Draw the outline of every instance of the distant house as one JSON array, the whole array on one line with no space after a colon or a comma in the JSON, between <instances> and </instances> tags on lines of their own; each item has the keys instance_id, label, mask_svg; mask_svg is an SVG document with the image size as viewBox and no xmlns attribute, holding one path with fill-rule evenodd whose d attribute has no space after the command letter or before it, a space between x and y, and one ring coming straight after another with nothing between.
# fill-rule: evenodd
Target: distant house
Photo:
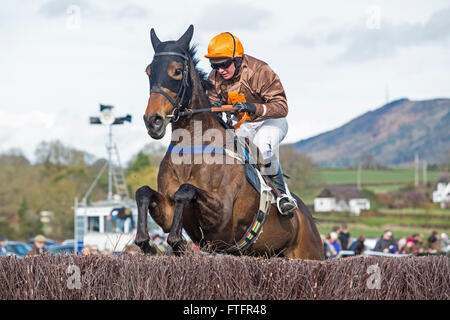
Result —
<instances>
[{"instance_id":1,"label":"distant house","mask_svg":"<svg viewBox=\"0 0 450 320\"><path fill-rule=\"evenodd\" d=\"M317 212L328 212L332 211L343 212L350 212L354 214L359 215L362 210L366 210L370 209L370 200L365 197L358 188L354 187L344 186L331 186L326 188L314 199L314 210Z\"/></svg>"},{"instance_id":2,"label":"distant house","mask_svg":"<svg viewBox=\"0 0 450 320\"><path fill-rule=\"evenodd\" d=\"M441 178L443 179L439 179L436 185L436 189L437 190L433 191L432 198L433 202L437 203L441 203L441 207L445 209L446 205L450 203L450 179L448 178Z\"/></svg>"}]
</instances>

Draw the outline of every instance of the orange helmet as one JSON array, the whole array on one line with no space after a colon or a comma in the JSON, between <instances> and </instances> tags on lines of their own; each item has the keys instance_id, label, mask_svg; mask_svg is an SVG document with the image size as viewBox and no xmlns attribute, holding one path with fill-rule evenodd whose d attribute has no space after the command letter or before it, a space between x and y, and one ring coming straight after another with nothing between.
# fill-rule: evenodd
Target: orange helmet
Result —
<instances>
[{"instance_id":1,"label":"orange helmet","mask_svg":"<svg viewBox=\"0 0 450 320\"><path fill-rule=\"evenodd\" d=\"M217 35L210 40L208 47L208 53L204 56L209 59L224 58L230 58L243 57L244 49L239 39L230 33L229 32L225 32Z\"/></svg>"}]
</instances>

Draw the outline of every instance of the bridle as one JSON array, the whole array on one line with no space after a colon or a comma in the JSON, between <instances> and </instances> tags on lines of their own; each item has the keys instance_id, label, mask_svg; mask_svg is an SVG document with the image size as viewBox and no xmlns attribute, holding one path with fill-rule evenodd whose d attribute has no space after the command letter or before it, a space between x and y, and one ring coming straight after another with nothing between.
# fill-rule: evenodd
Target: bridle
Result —
<instances>
[{"instance_id":1,"label":"bridle","mask_svg":"<svg viewBox=\"0 0 450 320\"><path fill-rule=\"evenodd\" d=\"M172 118L172 122L177 122L180 117L180 111L186 108L190 103L191 97L191 93L188 98L186 95L190 88L189 79L189 56L181 53L170 51L155 53L154 57L161 56L168 56L166 55L174 56L178 56L184 59L183 66L183 71L182 75L181 84L174 99L168 95L165 91L159 88L151 88L150 95L155 92L161 94L169 100L172 105L172 109L171 114L166 116L168 118Z\"/></svg>"},{"instance_id":2,"label":"bridle","mask_svg":"<svg viewBox=\"0 0 450 320\"><path fill-rule=\"evenodd\" d=\"M181 84L174 99L171 97L165 91L159 88L150 88L150 95L153 93L157 93L161 94L168 99L172 106L171 114L165 116L168 118L172 118L172 122L177 122L182 117L188 117L198 113L209 112L224 112L228 113L236 111L236 109L230 105L225 105L225 103L216 103L211 106L213 107L192 110L186 107L190 104L192 96L192 91L187 98L186 94L190 91L189 76L189 55L172 51L155 53L154 57L167 55L183 57L183 72ZM228 122L227 122L231 127L231 121L227 113Z\"/></svg>"}]
</instances>

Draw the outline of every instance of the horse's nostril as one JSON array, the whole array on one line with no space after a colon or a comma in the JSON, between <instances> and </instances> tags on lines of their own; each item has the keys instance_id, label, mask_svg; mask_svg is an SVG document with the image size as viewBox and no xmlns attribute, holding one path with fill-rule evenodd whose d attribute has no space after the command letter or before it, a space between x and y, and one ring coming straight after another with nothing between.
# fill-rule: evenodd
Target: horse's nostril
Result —
<instances>
[{"instance_id":1,"label":"horse's nostril","mask_svg":"<svg viewBox=\"0 0 450 320\"><path fill-rule=\"evenodd\" d=\"M162 123L162 118L158 117L154 120L154 124L157 126L160 126Z\"/></svg>"}]
</instances>

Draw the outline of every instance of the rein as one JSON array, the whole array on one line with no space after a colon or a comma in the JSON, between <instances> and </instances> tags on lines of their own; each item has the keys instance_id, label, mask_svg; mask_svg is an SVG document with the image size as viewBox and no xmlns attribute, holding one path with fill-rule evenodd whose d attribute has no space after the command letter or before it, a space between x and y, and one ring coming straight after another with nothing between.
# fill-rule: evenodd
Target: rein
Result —
<instances>
[{"instance_id":1,"label":"rein","mask_svg":"<svg viewBox=\"0 0 450 320\"><path fill-rule=\"evenodd\" d=\"M204 108L198 109L187 109L186 107L185 111L179 111L177 115L171 114L172 115L167 115L166 118L169 118L176 117L177 121L180 117L185 117L194 115L195 114L206 112L233 112L239 109L230 105L223 105L219 107Z\"/></svg>"}]
</instances>

